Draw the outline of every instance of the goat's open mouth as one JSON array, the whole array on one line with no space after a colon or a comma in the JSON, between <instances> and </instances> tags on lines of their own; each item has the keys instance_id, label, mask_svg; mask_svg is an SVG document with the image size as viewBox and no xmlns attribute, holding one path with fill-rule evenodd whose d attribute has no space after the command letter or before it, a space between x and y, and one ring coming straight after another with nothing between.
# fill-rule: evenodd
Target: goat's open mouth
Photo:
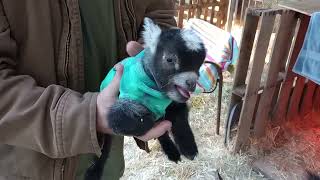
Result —
<instances>
[{"instance_id":1,"label":"goat's open mouth","mask_svg":"<svg viewBox=\"0 0 320 180\"><path fill-rule=\"evenodd\" d=\"M189 91L181 87L182 86L175 85L177 90L181 95L187 99L191 98L190 97L190 95Z\"/></svg>"}]
</instances>

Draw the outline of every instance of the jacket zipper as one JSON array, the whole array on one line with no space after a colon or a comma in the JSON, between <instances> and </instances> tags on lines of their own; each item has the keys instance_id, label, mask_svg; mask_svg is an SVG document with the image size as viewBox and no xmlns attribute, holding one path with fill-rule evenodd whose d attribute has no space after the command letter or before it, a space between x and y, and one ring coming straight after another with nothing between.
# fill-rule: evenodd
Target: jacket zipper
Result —
<instances>
[{"instance_id":1,"label":"jacket zipper","mask_svg":"<svg viewBox=\"0 0 320 180\"><path fill-rule=\"evenodd\" d=\"M64 180L64 173L65 169L66 159L63 159L61 169L61 180Z\"/></svg>"},{"instance_id":2,"label":"jacket zipper","mask_svg":"<svg viewBox=\"0 0 320 180\"><path fill-rule=\"evenodd\" d=\"M70 49L71 32L71 24L69 14L69 8L67 2L67 0L65 0L65 4L68 17L68 31L67 35L66 48L64 62L63 73L65 78L66 84L67 88L68 86L68 67L70 52L69 47ZM61 166L61 180L64 180L64 175L65 169L66 159L63 159Z\"/></svg>"},{"instance_id":3,"label":"jacket zipper","mask_svg":"<svg viewBox=\"0 0 320 180\"><path fill-rule=\"evenodd\" d=\"M70 43L71 35L70 30L70 26L69 24L69 29L67 38L66 47L66 54L65 61L64 70L64 74L66 81L66 85L68 88L68 67L70 52L69 47L70 49Z\"/></svg>"},{"instance_id":4,"label":"jacket zipper","mask_svg":"<svg viewBox=\"0 0 320 180\"><path fill-rule=\"evenodd\" d=\"M68 67L70 52L69 47L70 49L71 33L71 23L69 17L70 19L69 9L67 1L65 0L65 4L68 17L68 32L67 36L66 47L64 63L63 72L66 83L67 88L68 86Z\"/></svg>"}]
</instances>

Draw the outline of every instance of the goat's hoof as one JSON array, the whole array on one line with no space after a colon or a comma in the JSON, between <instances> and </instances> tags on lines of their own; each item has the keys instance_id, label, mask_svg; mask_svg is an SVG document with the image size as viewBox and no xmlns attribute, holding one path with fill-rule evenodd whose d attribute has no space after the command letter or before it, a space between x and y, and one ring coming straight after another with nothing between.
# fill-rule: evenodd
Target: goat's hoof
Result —
<instances>
[{"instance_id":1,"label":"goat's hoof","mask_svg":"<svg viewBox=\"0 0 320 180\"><path fill-rule=\"evenodd\" d=\"M186 155L185 157L190 160L194 160L197 155L197 154L193 155Z\"/></svg>"},{"instance_id":2,"label":"goat's hoof","mask_svg":"<svg viewBox=\"0 0 320 180\"><path fill-rule=\"evenodd\" d=\"M196 146L189 146L189 148L180 149L182 155L186 157L186 158L190 160L194 160L198 153L198 150Z\"/></svg>"},{"instance_id":3,"label":"goat's hoof","mask_svg":"<svg viewBox=\"0 0 320 180\"><path fill-rule=\"evenodd\" d=\"M179 161L181 161L181 158L179 152L178 154L174 153L170 154L168 154L168 159L178 164Z\"/></svg>"},{"instance_id":4,"label":"goat's hoof","mask_svg":"<svg viewBox=\"0 0 320 180\"><path fill-rule=\"evenodd\" d=\"M173 147L171 147L169 152L167 152L167 156L169 160L174 162L177 163L180 161L181 161L181 157L180 153L177 148L173 145Z\"/></svg>"}]
</instances>

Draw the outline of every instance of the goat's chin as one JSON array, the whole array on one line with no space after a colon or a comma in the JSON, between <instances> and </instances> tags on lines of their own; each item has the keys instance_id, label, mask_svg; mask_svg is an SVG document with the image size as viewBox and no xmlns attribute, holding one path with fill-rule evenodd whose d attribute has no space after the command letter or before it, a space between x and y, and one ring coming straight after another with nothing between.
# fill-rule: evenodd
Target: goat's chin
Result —
<instances>
[{"instance_id":1,"label":"goat's chin","mask_svg":"<svg viewBox=\"0 0 320 180\"><path fill-rule=\"evenodd\" d=\"M167 91L167 94L170 99L176 102L180 103L184 103L190 99L190 96L189 98L185 97L179 93L179 91L175 89L170 89L172 90Z\"/></svg>"}]
</instances>

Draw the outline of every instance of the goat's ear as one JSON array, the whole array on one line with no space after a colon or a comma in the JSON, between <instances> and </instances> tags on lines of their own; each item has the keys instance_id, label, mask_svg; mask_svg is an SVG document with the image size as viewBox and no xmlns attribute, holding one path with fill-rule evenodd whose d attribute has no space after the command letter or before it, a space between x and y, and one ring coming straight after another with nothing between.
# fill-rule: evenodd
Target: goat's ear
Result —
<instances>
[{"instance_id":1,"label":"goat's ear","mask_svg":"<svg viewBox=\"0 0 320 180\"><path fill-rule=\"evenodd\" d=\"M144 18L144 29L143 33L144 45L145 48L149 48L152 54L154 54L156 50L157 44L158 44L161 32L161 28L157 25L149 18L145 17L147 18Z\"/></svg>"},{"instance_id":2,"label":"goat's ear","mask_svg":"<svg viewBox=\"0 0 320 180\"><path fill-rule=\"evenodd\" d=\"M193 51L198 51L202 50L203 46L203 44L202 40L198 34L193 30L188 28L185 28L181 30L181 36L184 41L185 41L187 48Z\"/></svg>"}]
</instances>

